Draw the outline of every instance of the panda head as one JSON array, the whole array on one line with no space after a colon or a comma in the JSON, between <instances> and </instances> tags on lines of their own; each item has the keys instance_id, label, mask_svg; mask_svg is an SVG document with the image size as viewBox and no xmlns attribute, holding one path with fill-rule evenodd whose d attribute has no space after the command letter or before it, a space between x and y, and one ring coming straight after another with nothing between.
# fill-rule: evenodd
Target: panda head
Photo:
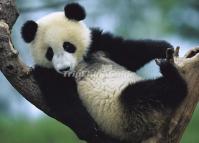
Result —
<instances>
[{"instance_id":1,"label":"panda head","mask_svg":"<svg viewBox=\"0 0 199 143\"><path fill-rule=\"evenodd\" d=\"M91 40L90 30L82 21L86 16L85 12L83 7L76 3L72 3L65 6L64 12L55 12L43 17L37 21L27 21L23 26L21 31L22 37L26 43L30 44L31 51L35 64L47 68L54 68L58 72L62 74L69 71L73 71L75 67L83 58L86 53L87 55L88 48L90 44Z\"/></svg>"}]
</instances>

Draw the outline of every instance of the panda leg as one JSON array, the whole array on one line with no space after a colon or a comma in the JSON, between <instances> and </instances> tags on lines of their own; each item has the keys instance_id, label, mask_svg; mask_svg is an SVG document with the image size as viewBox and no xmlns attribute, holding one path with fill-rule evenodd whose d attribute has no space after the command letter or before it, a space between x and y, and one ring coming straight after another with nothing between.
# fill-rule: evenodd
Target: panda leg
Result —
<instances>
[{"instance_id":1,"label":"panda leg","mask_svg":"<svg viewBox=\"0 0 199 143\"><path fill-rule=\"evenodd\" d=\"M150 61L156 58L165 58L165 53L168 48L172 48L173 46L169 43L165 41L159 40L131 40L133 39L126 40L121 37L115 36L113 34L101 31L101 30L94 28L92 28L92 43L89 50L89 54L98 51L102 51L106 53L109 57L110 59L123 66L132 71L136 71Z\"/></svg>"},{"instance_id":2,"label":"panda leg","mask_svg":"<svg viewBox=\"0 0 199 143\"><path fill-rule=\"evenodd\" d=\"M174 62L173 56L174 52L174 49L173 48L169 48L168 50L167 48L166 55L166 59L157 59L155 60L156 64L160 67L160 72L162 73L163 77L165 77L167 79L173 80L178 78L178 79L182 78L175 67Z\"/></svg>"},{"instance_id":3,"label":"panda leg","mask_svg":"<svg viewBox=\"0 0 199 143\"><path fill-rule=\"evenodd\" d=\"M155 62L159 65L160 69L160 73L161 72L163 76L159 78L151 80L146 80L138 82L134 84L130 85L123 91L121 96L121 100L123 104L129 107L135 107L133 106L141 102L142 100L142 103L153 104L154 106L153 102L156 103L160 103L166 106L172 107L176 107L184 98L187 94L187 87L186 83L179 73L174 64L173 63L173 51L174 50L171 49L167 50L167 58L165 59L160 59Z\"/></svg>"}]
</instances>

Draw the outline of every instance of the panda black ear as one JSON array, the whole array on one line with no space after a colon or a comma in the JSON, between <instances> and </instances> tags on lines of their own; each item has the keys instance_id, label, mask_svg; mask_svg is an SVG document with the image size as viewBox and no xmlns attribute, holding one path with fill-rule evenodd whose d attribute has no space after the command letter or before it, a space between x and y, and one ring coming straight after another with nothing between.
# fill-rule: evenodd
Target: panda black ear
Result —
<instances>
[{"instance_id":1,"label":"panda black ear","mask_svg":"<svg viewBox=\"0 0 199 143\"><path fill-rule=\"evenodd\" d=\"M21 31L22 38L23 38L25 42L29 43L34 40L38 27L38 24L35 22L31 20L29 21L28 21L22 26Z\"/></svg>"},{"instance_id":2,"label":"panda black ear","mask_svg":"<svg viewBox=\"0 0 199 143\"><path fill-rule=\"evenodd\" d=\"M83 7L77 3L71 3L67 5L66 5L64 9L65 11L65 16L69 19L75 20L79 21L85 19L86 15L86 13Z\"/></svg>"}]
</instances>

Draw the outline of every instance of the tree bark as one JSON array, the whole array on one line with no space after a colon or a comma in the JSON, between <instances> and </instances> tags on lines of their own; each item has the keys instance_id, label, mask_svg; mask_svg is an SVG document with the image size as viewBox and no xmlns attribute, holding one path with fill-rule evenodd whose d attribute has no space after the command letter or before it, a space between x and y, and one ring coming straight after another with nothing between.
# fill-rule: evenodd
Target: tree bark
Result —
<instances>
[{"instance_id":1,"label":"tree bark","mask_svg":"<svg viewBox=\"0 0 199 143\"><path fill-rule=\"evenodd\" d=\"M36 81L30 73L30 69L21 61L16 50L13 46L11 40L10 31L18 16L18 12L15 5L15 0L1 0L0 3L0 70L14 87L15 89L21 93L21 95L41 110L51 117L56 119L68 126L68 123L62 119L56 116L56 115L46 103L45 99L44 99L38 86ZM149 142L164 143L179 143L184 131L190 120L199 99L199 50L195 48L189 51L183 58L175 57L175 62L178 69L181 74L188 84L188 95L181 105L176 109L171 117L170 123L166 130L162 131L156 136L145 142L151 143ZM116 143L110 137L100 136L94 139L97 139L94 141L87 140L87 136L82 138L89 142L102 143ZM96 135L91 133L89 136L94 136Z\"/></svg>"}]
</instances>

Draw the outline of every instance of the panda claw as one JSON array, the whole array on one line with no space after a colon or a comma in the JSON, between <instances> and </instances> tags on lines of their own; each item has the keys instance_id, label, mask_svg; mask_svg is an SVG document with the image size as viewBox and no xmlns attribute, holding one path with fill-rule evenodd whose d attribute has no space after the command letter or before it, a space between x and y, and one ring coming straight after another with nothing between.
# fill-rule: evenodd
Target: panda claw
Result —
<instances>
[{"instance_id":1,"label":"panda claw","mask_svg":"<svg viewBox=\"0 0 199 143\"><path fill-rule=\"evenodd\" d=\"M18 77L23 78L29 77L33 72L35 70L31 67L27 68L22 69L22 72L20 76Z\"/></svg>"},{"instance_id":2,"label":"panda claw","mask_svg":"<svg viewBox=\"0 0 199 143\"><path fill-rule=\"evenodd\" d=\"M170 64L174 64L174 56L176 55L177 56L179 51L179 47L178 49L177 47L175 52L174 48L168 48L166 52L166 58L164 59L155 59L156 64L161 67L161 66L166 64L166 63Z\"/></svg>"},{"instance_id":3,"label":"panda claw","mask_svg":"<svg viewBox=\"0 0 199 143\"><path fill-rule=\"evenodd\" d=\"M159 65L160 65L161 61L161 59L155 59L156 64Z\"/></svg>"},{"instance_id":4,"label":"panda claw","mask_svg":"<svg viewBox=\"0 0 199 143\"><path fill-rule=\"evenodd\" d=\"M177 46L174 52L174 57L179 57L180 46Z\"/></svg>"},{"instance_id":5,"label":"panda claw","mask_svg":"<svg viewBox=\"0 0 199 143\"><path fill-rule=\"evenodd\" d=\"M163 65L166 63L169 63L167 59L155 59L156 64L161 67Z\"/></svg>"}]
</instances>

